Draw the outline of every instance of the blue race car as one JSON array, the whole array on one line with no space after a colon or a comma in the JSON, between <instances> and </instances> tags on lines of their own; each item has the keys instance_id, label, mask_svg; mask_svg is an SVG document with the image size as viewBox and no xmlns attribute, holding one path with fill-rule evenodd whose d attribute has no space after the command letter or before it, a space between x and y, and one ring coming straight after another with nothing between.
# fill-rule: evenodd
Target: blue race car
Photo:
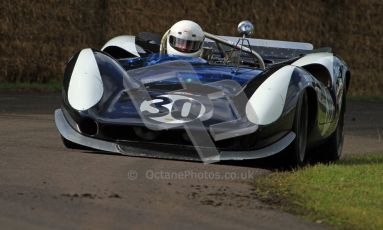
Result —
<instances>
[{"instance_id":1,"label":"blue race car","mask_svg":"<svg viewBox=\"0 0 383 230\"><path fill-rule=\"evenodd\" d=\"M128 155L213 162L223 160L239 160L263 158L278 154L283 154L287 163L294 165L303 165L315 157L328 161L335 161L341 156L343 140L343 128L346 103L346 94L350 80L350 72L344 61L333 54L329 48L315 49L308 43L290 42L247 38L244 33L242 37L219 36L204 32L203 52L200 57L189 57L165 54L161 45L162 41L158 35L150 33L141 33L137 36L124 35L112 39L100 50L87 48L80 51L68 61L65 71L62 92L63 106L55 111L55 123L67 148L86 148Z\"/></svg>"}]
</instances>

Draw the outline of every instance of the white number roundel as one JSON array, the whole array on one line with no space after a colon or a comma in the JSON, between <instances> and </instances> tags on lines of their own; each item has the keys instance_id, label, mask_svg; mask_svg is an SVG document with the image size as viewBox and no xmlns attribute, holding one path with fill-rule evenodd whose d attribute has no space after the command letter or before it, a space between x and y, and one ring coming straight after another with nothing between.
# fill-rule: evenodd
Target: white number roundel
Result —
<instances>
[{"instance_id":1,"label":"white number roundel","mask_svg":"<svg viewBox=\"0 0 383 230\"><path fill-rule=\"evenodd\" d=\"M140 108L141 114L145 117L152 120L163 123L176 124L180 124L192 121L199 118L205 114L206 110L205 106L203 104L192 98L181 95L171 94L169 95L161 95L151 100L146 100L141 103Z\"/></svg>"}]
</instances>

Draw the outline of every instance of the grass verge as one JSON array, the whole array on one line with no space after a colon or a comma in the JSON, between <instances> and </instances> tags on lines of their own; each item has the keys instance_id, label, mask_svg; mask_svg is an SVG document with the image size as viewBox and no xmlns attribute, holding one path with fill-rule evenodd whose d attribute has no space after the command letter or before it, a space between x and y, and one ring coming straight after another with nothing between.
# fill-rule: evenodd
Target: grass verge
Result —
<instances>
[{"instance_id":1,"label":"grass verge","mask_svg":"<svg viewBox=\"0 0 383 230\"><path fill-rule=\"evenodd\" d=\"M57 92L61 91L62 83L56 82L50 82L48 83L0 83L0 91L11 92Z\"/></svg>"},{"instance_id":2,"label":"grass verge","mask_svg":"<svg viewBox=\"0 0 383 230\"><path fill-rule=\"evenodd\" d=\"M383 153L375 153L375 154L352 156L346 158L336 164L325 165L321 164L307 167L300 170L289 172L276 172L264 177L257 179L254 183L258 195L261 200L275 205L286 211L301 215L310 220L319 223L325 223L333 226L338 229L383 229Z\"/></svg>"}]
</instances>

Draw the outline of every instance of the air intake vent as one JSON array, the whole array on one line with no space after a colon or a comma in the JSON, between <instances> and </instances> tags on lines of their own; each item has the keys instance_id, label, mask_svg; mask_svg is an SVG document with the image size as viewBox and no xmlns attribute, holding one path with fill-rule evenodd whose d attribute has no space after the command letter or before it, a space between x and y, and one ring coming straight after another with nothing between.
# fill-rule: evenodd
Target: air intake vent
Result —
<instances>
[{"instance_id":1,"label":"air intake vent","mask_svg":"<svg viewBox=\"0 0 383 230\"><path fill-rule=\"evenodd\" d=\"M92 136L98 133L98 125L93 119L89 118L83 118L79 123L79 129L81 132L81 133Z\"/></svg>"}]
</instances>

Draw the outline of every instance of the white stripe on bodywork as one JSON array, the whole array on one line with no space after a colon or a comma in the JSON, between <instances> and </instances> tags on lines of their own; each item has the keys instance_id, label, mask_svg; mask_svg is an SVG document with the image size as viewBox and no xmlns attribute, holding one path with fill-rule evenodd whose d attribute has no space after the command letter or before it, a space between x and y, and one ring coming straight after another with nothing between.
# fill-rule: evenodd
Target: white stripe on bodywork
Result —
<instances>
[{"instance_id":1,"label":"white stripe on bodywork","mask_svg":"<svg viewBox=\"0 0 383 230\"><path fill-rule=\"evenodd\" d=\"M101 98L103 94L103 85L101 77L95 57L93 52L90 48L86 48L80 52L77 59L70 79L68 91L68 99L69 103L74 109L79 110L84 110L88 109L98 103Z\"/></svg>"},{"instance_id":2,"label":"white stripe on bodywork","mask_svg":"<svg viewBox=\"0 0 383 230\"><path fill-rule=\"evenodd\" d=\"M277 71L261 84L251 97L248 102L246 106L246 114L248 119L253 123L259 125L267 125L277 120L281 116L285 103L288 88L292 74L295 68L294 66L285 66Z\"/></svg>"},{"instance_id":3,"label":"white stripe on bodywork","mask_svg":"<svg viewBox=\"0 0 383 230\"><path fill-rule=\"evenodd\" d=\"M140 57L139 52L138 54L137 48L135 42L135 36L125 35L121 35L123 36L118 36L113 38L106 43L102 48L101 50L103 51L106 48L110 46L115 46L121 48L130 53L136 56L136 57Z\"/></svg>"},{"instance_id":4,"label":"white stripe on bodywork","mask_svg":"<svg viewBox=\"0 0 383 230\"><path fill-rule=\"evenodd\" d=\"M334 80L334 68L333 70L334 64L334 57L333 53L325 52L319 52L321 53L316 53L308 54L299 59L290 65L302 67L307 65L314 64L319 64L325 66L329 72L332 80L333 78Z\"/></svg>"}]
</instances>

